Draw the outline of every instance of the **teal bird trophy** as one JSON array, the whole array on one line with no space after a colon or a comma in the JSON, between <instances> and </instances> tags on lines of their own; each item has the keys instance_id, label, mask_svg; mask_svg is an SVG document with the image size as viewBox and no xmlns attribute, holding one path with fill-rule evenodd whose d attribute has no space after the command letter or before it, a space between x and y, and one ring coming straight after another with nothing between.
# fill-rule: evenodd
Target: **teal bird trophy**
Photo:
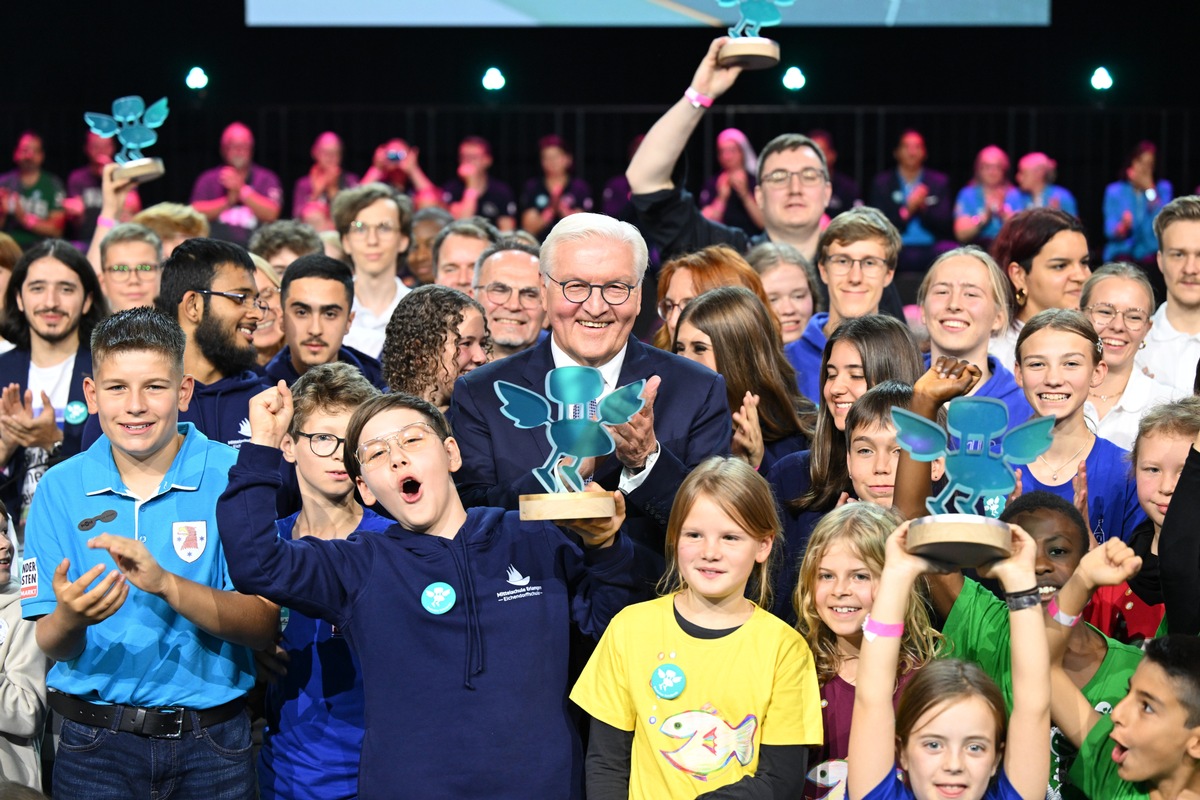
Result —
<instances>
[{"instance_id":1,"label":"teal bird trophy","mask_svg":"<svg viewBox=\"0 0 1200 800\"><path fill-rule=\"evenodd\" d=\"M716 0L721 8L739 7L740 19L728 32L732 40L722 47L718 54L718 63L722 66L738 66L750 70L772 68L780 62L780 48L778 42L759 35L762 27L778 25L783 21L779 8L793 5L796 0Z\"/></svg>"},{"instance_id":2,"label":"teal bird trophy","mask_svg":"<svg viewBox=\"0 0 1200 800\"><path fill-rule=\"evenodd\" d=\"M500 411L519 429L545 428L551 451L545 463L532 472L547 492L543 494L520 495L519 501L520 517L525 520L558 520L609 517L615 515L615 503L610 493L584 492L585 478L578 472L585 458L608 455L615 450L615 442L605 426L627 423L643 406L645 401L641 395L645 379L617 389L601 399L604 384L600 371L590 367L571 366L552 369L545 378L545 396L508 382L497 381L494 388L502 404Z\"/></svg>"}]
</instances>

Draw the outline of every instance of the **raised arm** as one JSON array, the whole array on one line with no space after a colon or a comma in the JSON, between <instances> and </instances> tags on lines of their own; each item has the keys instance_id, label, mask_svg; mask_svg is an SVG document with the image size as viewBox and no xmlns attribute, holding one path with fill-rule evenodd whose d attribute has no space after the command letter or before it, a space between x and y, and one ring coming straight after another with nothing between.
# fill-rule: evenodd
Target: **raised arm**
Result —
<instances>
[{"instance_id":1,"label":"raised arm","mask_svg":"<svg viewBox=\"0 0 1200 800\"><path fill-rule=\"evenodd\" d=\"M927 372L919 378L913 389L913 399L909 411L935 423L938 412L943 404L954 398L967 395L982 376L979 368L967 362L943 356L934 361ZM928 515L925 501L932 493L931 462L915 461L906 450L901 449L894 492L894 504L908 520ZM959 570L945 574L928 575L928 582L931 601L936 612L943 619L948 616L963 587L963 577Z\"/></svg>"},{"instance_id":2,"label":"raised arm","mask_svg":"<svg viewBox=\"0 0 1200 800\"><path fill-rule=\"evenodd\" d=\"M895 770L895 752L891 744L895 739L896 723L893 696L900 649L901 637L893 632L898 628L902 630L907 605L917 579L928 570L928 563L906 552L906 542L909 523L905 522L888 538L885 564L865 631L860 652L848 754L848 796L853 800L861 800Z\"/></svg>"},{"instance_id":3,"label":"raised arm","mask_svg":"<svg viewBox=\"0 0 1200 800\"><path fill-rule=\"evenodd\" d=\"M980 574L998 579L1007 595L1028 597L1032 591L1032 604L1015 610L1010 606L1010 616L1013 701L1004 752L1004 769L1010 782L1023 798L1043 797L1050 765L1050 703L1049 658L1042 608L1037 592L1035 569L1037 547L1027 532L1015 525L1010 525L1013 549L1011 556L980 570Z\"/></svg>"},{"instance_id":4,"label":"raised arm","mask_svg":"<svg viewBox=\"0 0 1200 800\"><path fill-rule=\"evenodd\" d=\"M1051 673L1051 712L1054 723L1077 749L1101 716L1064 671L1063 662L1072 627L1077 624L1096 587L1107 585L1117 585L1131 578L1140 569L1142 561L1123 541L1113 538L1094 548L1085 555L1071 577L1058 592L1048 612L1052 613L1046 627Z\"/></svg>"},{"instance_id":5,"label":"raised arm","mask_svg":"<svg viewBox=\"0 0 1200 800\"><path fill-rule=\"evenodd\" d=\"M626 173L633 194L641 194L673 188L672 173L675 165L704 113L704 107L682 97L649 130L630 163ZM722 95L733 85L741 71L741 67L720 67L717 62L717 52L730 39L721 37L713 41L693 77L690 89L703 96L714 100Z\"/></svg>"}]
</instances>

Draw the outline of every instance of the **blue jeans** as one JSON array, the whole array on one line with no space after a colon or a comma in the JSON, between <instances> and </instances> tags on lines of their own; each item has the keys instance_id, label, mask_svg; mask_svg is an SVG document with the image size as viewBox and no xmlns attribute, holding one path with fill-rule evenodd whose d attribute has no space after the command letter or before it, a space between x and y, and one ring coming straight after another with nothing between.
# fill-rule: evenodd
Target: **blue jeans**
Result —
<instances>
[{"instance_id":1,"label":"blue jeans","mask_svg":"<svg viewBox=\"0 0 1200 800\"><path fill-rule=\"evenodd\" d=\"M251 749L249 714L243 713L223 723L185 733L178 739L153 738L64 720L53 775L53 792L56 800L128 800L135 798L182 800L253 800L256 795L256 781Z\"/></svg>"}]
</instances>

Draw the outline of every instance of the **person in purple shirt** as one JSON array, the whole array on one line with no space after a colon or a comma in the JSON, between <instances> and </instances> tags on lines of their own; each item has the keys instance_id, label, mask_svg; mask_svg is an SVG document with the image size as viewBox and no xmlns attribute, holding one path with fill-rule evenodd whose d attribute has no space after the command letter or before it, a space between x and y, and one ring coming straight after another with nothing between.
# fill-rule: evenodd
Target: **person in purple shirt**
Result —
<instances>
[{"instance_id":1,"label":"person in purple shirt","mask_svg":"<svg viewBox=\"0 0 1200 800\"><path fill-rule=\"evenodd\" d=\"M261 224L275 221L279 218L282 206L283 192L279 178L274 172L253 163L254 138L249 128L241 122L234 122L227 127L221 136L221 152L224 164L206 171L199 176L192 191L191 205L211 221L211 236L246 246L253 230Z\"/></svg>"}]
</instances>

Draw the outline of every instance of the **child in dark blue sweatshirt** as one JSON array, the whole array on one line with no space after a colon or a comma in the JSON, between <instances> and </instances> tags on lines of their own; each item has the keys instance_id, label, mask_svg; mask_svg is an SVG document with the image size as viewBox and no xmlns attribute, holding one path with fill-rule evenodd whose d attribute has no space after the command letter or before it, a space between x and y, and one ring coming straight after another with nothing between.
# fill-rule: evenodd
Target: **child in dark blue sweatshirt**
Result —
<instances>
[{"instance_id":1,"label":"child in dark blue sweatshirt","mask_svg":"<svg viewBox=\"0 0 1200 800\"><path fill-rule=\"evenodd\" d=\"M224 545L231 554L230 573L238 590L258 593L337 626L360 658L366 701L366 726L359 776L360 797L581 798L583 754L568 709L568 640L572 623L597 639L614 613L641 597L631 569L632 546L618 531L624 516L623 497L614 492L618 512L613 518L569 523L585 544L582 549L550 522L522 522L517 513L488 508L464 510L451 476L462 460L443 416L426 401L397 393L365 402L352 416L345 436L346 467L367 505L381 504L398 522L385 532L352 536L344 541L278 539L274 522L274 495L279 486L277 449L292 415L291 394L283 383L250 401L251 442L243 446L217 510Z\"/></svg>"}]
</instances>

